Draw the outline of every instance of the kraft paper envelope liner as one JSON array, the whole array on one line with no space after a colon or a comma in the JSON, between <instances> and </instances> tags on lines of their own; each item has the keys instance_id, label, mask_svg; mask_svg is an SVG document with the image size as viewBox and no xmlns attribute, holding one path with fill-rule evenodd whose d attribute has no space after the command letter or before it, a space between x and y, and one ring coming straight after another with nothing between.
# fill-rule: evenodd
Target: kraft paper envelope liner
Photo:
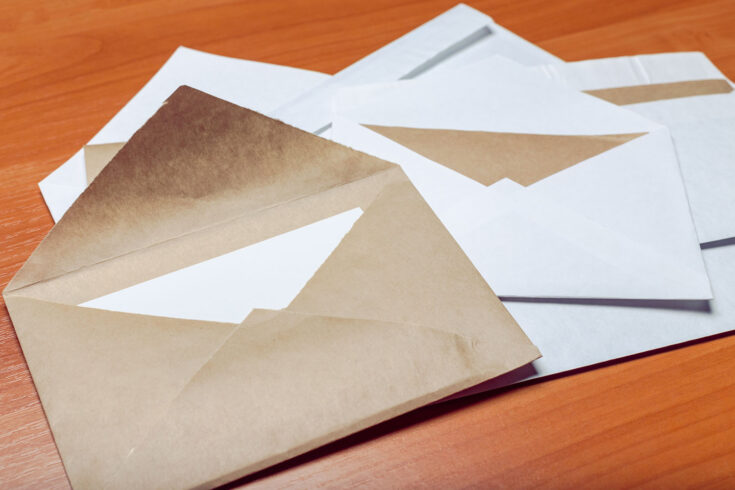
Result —
<instances>
[{"instance_id":1,"label":"kraft paper envelope liner","mask_svg":"<svg viewBox=\"0 0 735 490\"><path fill-rule=\"evenodd\" d=\"M540 356L398 166L349 149L183 86L122 148L42 242L3 293L70 480L76 488L186 487L215 485L242 476L526 364ZM355 207L364 213L290 305L283 310L255 310L240 324L187 320L116 312L76 306L107 291L114 291Z\"/></svg>"},{"instance_id":2,"label":"kraft paper envelope liner","mask_svg":"<svg viewBox=\"0 0 735 490\"><path fill-rule=\"evenodd\" d=\"M364 125L368 128L434 161L450 168L486 186L493 184L507 177L522 185L528 185L629 141L643 134L591 135L553 135L508 133L439 129L392 127Z\"/></svg>"},{"instance_id":3,"label":"kraft paper envelope liner","mask_svg":"<svg viewBox=\"0 0 735 490\"><path fill-rule=\"evenodd\" d=\"M693 80L643 85L635 85L602 89L586 90L585 92L589 94L618 105L625 105L696 96L731 93L734 89L726 79L708 79L706 80Z\"/></svg>"}]
</instances>

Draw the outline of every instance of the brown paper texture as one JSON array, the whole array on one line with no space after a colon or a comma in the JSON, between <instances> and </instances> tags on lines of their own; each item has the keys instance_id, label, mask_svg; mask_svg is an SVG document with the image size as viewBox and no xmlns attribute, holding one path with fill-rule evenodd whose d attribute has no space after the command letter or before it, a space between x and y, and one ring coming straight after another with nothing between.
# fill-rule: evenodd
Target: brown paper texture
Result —
<instances>
[{"instance_id":1,"label":"brown paper texture","mask_svg":"<svg viewBox=\"0 0 735 490\"><path fill-rule=\"evenodd\" d=\"M397 165L349 149L184 86L115 155L34 252L3 293L70 480L75 488L206 487L224 483L527 364L539 354ZM354 208L363 208L362 216L286 310L255 310L240 324L182 320L83 308L79 303Z\"/></svg>"},{"instance_id":2,"label":"brown paper texture","mask_svg":"<svg viewBox=\"0 0 735 490\"><path fill-rule=\"evenodd\" d=\"M528 185L627 142L643 134L589 135L563 135L529 134L437 129L429 129L364 125L368 128L431 160L450 168L484 185L488 186L504 178L509 178L522 185Z\"/></svg>"},{"instance_id":3,"label":"brown paper texture","mask_svg":"<svg viewBox=\"0 0 735 490\"><path fill-rule=\"evenodd\" d=\"M88 145L84 147L85 171L86 169L87 184L90 184L100 172L112 159L115 155L124 145L124 143L108 143L110 144Z\"/></svg>"},{"instance_id":4,"label":"brown paper texture","mask_svg":"<svg viewBox=\"0 0 735 490\"><path fill-rule=\"evenodd\" d=\"M610 88L585 91L586 93L618 105L625 105L694 96L730 93L733 89L726 79L708 79L706 80L698 80L651 84Z\"/></svg>"}]
</instances>

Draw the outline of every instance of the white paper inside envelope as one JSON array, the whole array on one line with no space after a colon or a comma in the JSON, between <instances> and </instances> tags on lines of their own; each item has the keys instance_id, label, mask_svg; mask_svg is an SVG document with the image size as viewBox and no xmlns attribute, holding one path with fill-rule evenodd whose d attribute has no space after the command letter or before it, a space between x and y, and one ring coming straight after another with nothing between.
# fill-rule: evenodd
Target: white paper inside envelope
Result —
<instances>
[{"instance_id":1,"label":"white paper inside envelope","mask_svg":"<svg viewBox=\"0 0 735 490\"><path fill-rule=\"evenodd\" d=\"M362 84L416 78L428 73L448 71L494 54L501 54L522 63L531 65L561 61L556 57L498 25L487 15L461 3L455 7L346 68L330 79L279 108L273 116L299 128L312 132L323 132L330 124L330 101L340 88Z\"/></svg>"},{"instance_id":2,"label":"white paper inside envelope","mask_svg":"<svg viewBox=\"0 0 735 490\"><path fill-rule=\"evenodd\" d=\"M363 212L356 208L237 250L86 302L80 306L132 313L187 319L239 323L255 308L270 309L283 309L289 304L337 246Z\"/></svg>"},{"instance_id":3,"label":"white paper inside envelope","mask_svg":"<svg viewBox=\"0 0 735 490\"><path fill-rule=\"evenodd\" d=\"M704 243L735 237L735 136L735 92L723 93L708 93L695 85L697 81L724 82L727 78L701 53L668 53L662 54L592 60L564 64L534 67L529 70L572 88L591 91L614 88L684 83L690 92L668 93L674 97L624 105L629 109L665 125L670 129L680 164L699 240ZM727 91L721 85L711 85L710 92Z\"/></svg>"},{"instance_id":4,"label":"white paper inside envelope","mask_svg":"<svg viewBox=\"0 0 735 490\"><path fill-rule=\"evenodd\" d=\"M706 299L712 296L668 129L630 111L542 79L503 59L499 58L426 79L343 90L334 101L333 140L400 164L497 294L502 297L533 298Z\"/></svg>"},{"instance_id":5,"label":"white paper inside envelope","mask_svg":"<svg viewBox=\"0 0 735 490\"><path fill-rule=\"evenodd\" d=\"M288 100L329 78L327 75L311 71L220 56L180 47L141 90L90 140L89 144L119 143L127 141L180 85L187 85L223 99L260 112L269 112ZM58 221L86 187L87 180L83 150L81 148L76 154L38 184L54 221Z\"/></svg>"}]
</instances>

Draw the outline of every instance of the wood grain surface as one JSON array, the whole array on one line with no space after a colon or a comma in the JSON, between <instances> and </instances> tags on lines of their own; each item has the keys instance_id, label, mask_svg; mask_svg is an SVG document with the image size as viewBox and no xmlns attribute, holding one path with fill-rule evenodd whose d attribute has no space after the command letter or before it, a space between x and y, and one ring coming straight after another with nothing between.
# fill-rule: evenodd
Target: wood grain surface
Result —
<instances>
[{"instance_id":1,"label":"wood grain surface","mask_svg":"<svg viewBox=\"0 0 735 490\"><path fill-rule=\"evenodd\" d=\"M725 336L540 382L421 409L238 482L232 486L387 487L619 488L624 487L672 488L693 487L735 488L735 336ZM301 67L333 73L454 5L454 0L289 0L285 1L181 0L2 0L0 10L0 289L6 284L53 225L36 183L73 154L125 104L179 45L237 57ZM731 78L735 77L735 0L492 0L470 2L500 23L566 60L681 50L702 50ZM4 305L0 310L0 488L65 488L69 485Z\"/></svg>"}]
</instances>

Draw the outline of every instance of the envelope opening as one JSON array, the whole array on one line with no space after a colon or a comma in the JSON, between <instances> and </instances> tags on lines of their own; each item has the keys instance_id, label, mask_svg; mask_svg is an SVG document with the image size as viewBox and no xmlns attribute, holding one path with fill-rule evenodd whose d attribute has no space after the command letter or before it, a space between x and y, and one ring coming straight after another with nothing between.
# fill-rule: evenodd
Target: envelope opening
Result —
<instances>
[{"instance_id":1,"label":"envelope opening","mask_svg":"<svg viewBox=\"0 0 735 490\"><path fill-rule=\"evenodd\" d=\"M225 322L239 324L255 309L280 310L288 305L342 240L363 213L359 207L341 213L243 247L239 249L82 303L78 306L115 311L193 320Z\"/></svg>"},{"instance_id":2,"label":"envelope opening","mask_svg":"<svg viewBox=\"0 0 735 490\"><path fill-rule=\"evenodd\" d=\"M508 178L522 185L527 186L565 169L608 151L646 134L642 133L599 135L561 135L417 128L363 125L369 129L433 161L449 168L486 186L490 186L504 178Z\"/></svg>"}]
</instances>

